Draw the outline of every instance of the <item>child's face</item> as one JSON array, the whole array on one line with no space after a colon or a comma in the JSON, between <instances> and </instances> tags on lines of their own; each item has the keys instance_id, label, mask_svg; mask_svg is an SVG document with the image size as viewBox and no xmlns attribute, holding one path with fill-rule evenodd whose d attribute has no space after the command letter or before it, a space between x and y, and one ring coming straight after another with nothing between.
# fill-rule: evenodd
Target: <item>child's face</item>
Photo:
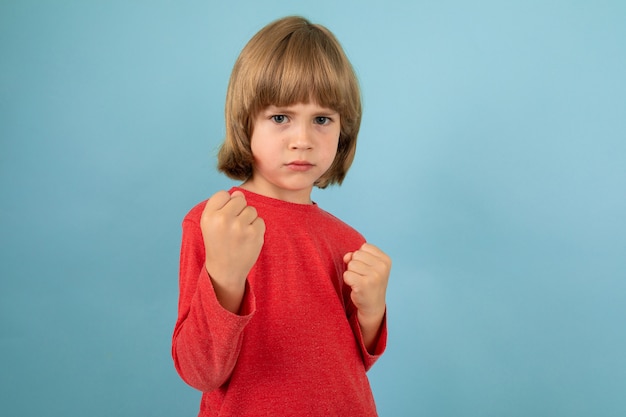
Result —
<instances>
[{"instance_id":1,"label":"child's face","mask_svg":"<svg viewBox=\"0 0 626 417\"><path fill-rule=\"evenodd\" d=\"M340 133L340 115L334 110L322 107L314 103L301 103L283 107L270 106L262 111L255 117L251 139L251 148L254 158L253 175L245 184L250 190L267 196L297 203L310 203L310 194L315 181L329 169L335 159Z\"/></svg>"}]
</instances>

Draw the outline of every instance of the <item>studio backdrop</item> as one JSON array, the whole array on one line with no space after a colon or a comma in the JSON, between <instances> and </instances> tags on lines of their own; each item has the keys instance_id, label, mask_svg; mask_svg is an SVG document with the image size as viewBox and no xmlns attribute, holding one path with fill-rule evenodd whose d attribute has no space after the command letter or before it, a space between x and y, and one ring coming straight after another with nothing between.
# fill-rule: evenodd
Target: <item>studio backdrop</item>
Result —
<instances>
[{"instance_id":1,"label":"studio backdrop","mask_svg":"<svg viewBox=\"0 0 626 417\"><path fill-rule=\"evenodd\" d=\"M276 18L297 13L328 27L337 35L357 71L363 94L364 112L356 159L343 185L313 192L315 202L353 226L392 256L393 267L388 290L389 349L368 374L381 416L480 417L626 416L626 3L621 1L285 1L163 1L1 0L0 5L0 415L15 417L46 416L80 417L196 416L201 394L184 384L174 370L170 350L178 296L178 261L182 218L193 205L234 184L215 170L216 151L224 136L223 109L229 74L242 47L257 30Z\"/></svg>"}]
</instances>

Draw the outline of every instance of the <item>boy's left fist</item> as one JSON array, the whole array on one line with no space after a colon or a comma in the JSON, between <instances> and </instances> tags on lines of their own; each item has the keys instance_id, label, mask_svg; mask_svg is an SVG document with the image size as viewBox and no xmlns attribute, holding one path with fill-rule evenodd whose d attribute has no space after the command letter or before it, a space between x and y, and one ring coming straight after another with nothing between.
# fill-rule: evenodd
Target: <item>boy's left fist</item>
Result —
<instances>
[{"instance_id":1,"label":"boy's left fist","mask_svg":"<svg viewBox=\"0 0 626 417\"><path fill-rule=\"evenodd\" d=\"M391 267L391 259L385 253L375 246L365 242L358 251L346 253L343 259L347 266L347 268L343 275L344 282L352 288L351 298L358 311L360 317L377 318L381 318L384 314L386 306L386 290Z\"/></svg>"}]
</instances>

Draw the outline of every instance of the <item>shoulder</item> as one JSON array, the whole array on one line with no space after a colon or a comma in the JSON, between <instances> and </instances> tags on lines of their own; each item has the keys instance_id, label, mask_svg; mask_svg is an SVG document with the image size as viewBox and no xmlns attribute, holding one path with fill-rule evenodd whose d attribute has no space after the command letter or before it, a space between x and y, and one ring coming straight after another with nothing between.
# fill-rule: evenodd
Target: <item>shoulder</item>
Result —
<instances>
[{"instance_id":1,"label":"shoulder","mask_svg":"<svg viewBox=\"0 0 626 417\"><path fill-rule=\"evenodd\" d=\"M324 226L325 231L335 236L340 236L349 240L366 241L362 234L349 224L330 213L320 208L319 211L319 216L323 219L321 222Z\"/></svg>"},{"instance_id":2,"label":"shoulder","mask_svg":"<svg viewBox=\"0 0 626 417\"><path fill-rule=\"evenodd\" d=\"M199 224L201 216L208 199L207 199L193 206L185 216L182 223L189 222L195 223Z\"/></svg>"}]
</instances>

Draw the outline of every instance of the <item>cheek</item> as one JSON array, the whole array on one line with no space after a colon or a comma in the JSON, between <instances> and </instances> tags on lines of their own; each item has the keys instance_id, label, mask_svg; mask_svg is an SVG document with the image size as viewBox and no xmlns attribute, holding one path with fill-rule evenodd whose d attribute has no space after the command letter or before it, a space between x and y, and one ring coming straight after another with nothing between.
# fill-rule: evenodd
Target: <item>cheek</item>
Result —
<instances>
[{"instance_id":1,"label":"cheek","mask_svg":"<svg viewBox=\"0 0 626 417\"><path fill-rule=\"evenodd\" d=\"M252 154L256 157L260 152L261 154L264 147L264 143L262 132L261 133L259 129L254 131L250 139L250 147Z\"/></svg>"},{"instance_id":2,"label":"cheek","mask_svg":"<svg viewBox=\"0 0 626 417\"><path fill-rule=\"evenodd\" d=\"M266 158L265 156L264 149L263 147L256 146L252 146L251 148L255 166L256 165L262 165Z\"/></svg>"},{"instance_id":3,"label":"cheek","mask_svg":"<svg viewBox=\"0 0 626 417\"><path fill-rule=\"evenodd\" d=\"M280 151L277 146L277 144L270 141L258 140L251 140L251 148L252 154L254 161L255 166L261 167L264 166L273 165L278 158L279 160Z\"/></svg>"},{"instance_id":4,"label":"cheek","mask_svg":"<svg viewBox=\"0 0 626 417\"><path fill-rule=\"evenodd\" d=\"M339 141L339 134L336 134L338 135L332 137L330 144L328 148L330 153L331 153L334 155L336 155L338 151Z\"/></svg>"},{"instance_id":5,"label":"cheek","mask_svg":"<svg viewBox=\"0 0 626 417\"><path fill-rule=\"evenodd\" d=\"M324 147L323 151L325 159L329 161L327 162L331 165L334 160L335 159L338 152L338 139L331 139L327 142L327 146Z\"/></svg>"}]
</instances>

